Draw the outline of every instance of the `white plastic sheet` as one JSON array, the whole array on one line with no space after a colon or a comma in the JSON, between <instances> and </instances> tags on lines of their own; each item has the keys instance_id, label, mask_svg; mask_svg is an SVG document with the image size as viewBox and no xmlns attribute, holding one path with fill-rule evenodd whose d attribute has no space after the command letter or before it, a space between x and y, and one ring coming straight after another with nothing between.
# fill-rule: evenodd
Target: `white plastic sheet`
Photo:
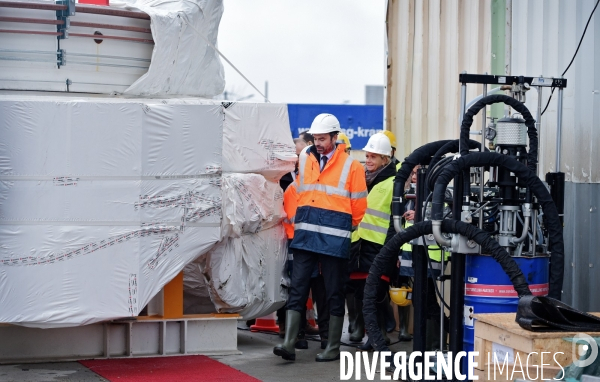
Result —
<instances>
[{"instance_id":1,"label":"white plastic sheet","mask_svg":"<svg viewBox=\"0 0 600 382\"><path fill-rule=\"evenodd\" d=\"M239 237L225 239L218 244L205 255L199 257L192 266L187 268L184 277L185 290L190 293L200 295L206 284L212 300L218 312L225 313L239 313L246 320L263 316L274 311L285 304L287 297L287 291L281 285L282 270L287 259L287 240L282 226L276 226L269 229ZM204 277L204 282L198 280L201 273Z\"/></svg>"},{"instance_id":2,"label":"white plastic sheet","mask_svg":"<svg viewBox=\"0 0 600 382\"><path fill-rule=\"evenodd\" d=\"M252 187L251 195L265 199L254 203L255 208L247 212L233 207L227 217L233 236L262 229L258 233L235 239L226 238L219 246L228 245L238 251L248 279L231 279L230 286L247 294L244 301L227 301L231 297L214 294L233 310L250 314L274 307L285 300L280 289L281 270L285 259L285 238L279 222L282 212L276 185L255 174L224 174L228 185L223 192L222 170L226 149L223 143L225 106L218 102L194 99L145 100L139 99L28 96L0 95L0 227L0 322L37 327L73 326L136 315L161 288L188 264L211 249L222 238L221 229L224 204L241 199L234 193L223 202L223 195L229 195L233 179ZM280 136L283 143L293 146L287 122L281 123L281 105L265 107L255 104L244 107L261 123L242 125L247 130L237 136L230 125L229 146L239 147L239 154L252 159L237 168L246 173L265 169L263 159L273 150L256 139L246 142L248 136ZM227 268L223 267L214 277L228 277ZM215 265L230 260L217 260L217 251L210 257ZM224 279L212 279L222 286Z\"/></svg>"},{"instance_id":3,"label":"white plastic sheet","mask_svg":"<svg viewBox=\"0 0 600 382\"><path fill-rule=\"evenodd\" d=\"M279 184L267 180L260 174L224 174L222 181L222 189L223 209L222 232L223 237L239 237L245 234L254 233L280 224L286 215L283 209L283 192Z\"/></svg>"},{"instance_id":4,"label":"white plastic sheet","mask_svg":"<svg viewBox=\"0 0 600 382\"><path fill-rule=\"evenodd\" d=\"M188 95L210 97L223 93L225 83L223 66L217 53L206 41L216 46L219 23L223 12L222 0L194 0L182 1L160 0L127 0L123 4L128 7L136 8L147 13L151 19L152 36L155 44L148 72L131 85L124 93L132 95L160 97L174 95ZM119 6L118 2L110 2L114 6Z\"/></svg>"},{"instance_id":5,"label":"white plastic sheet","mask_svg":"<svg viewBox=\"0 0 600 382\"><path fill-rule=\"evenodd\" d=\"M223 148L223 171L237 173L258 173L273 181L277 181L285 174L294 170L296 157L295 148L289 126L289 117L286 105L275 104L224 103ZM279 158L289 158L284 160Z\"/></svg>"}]
</instances>

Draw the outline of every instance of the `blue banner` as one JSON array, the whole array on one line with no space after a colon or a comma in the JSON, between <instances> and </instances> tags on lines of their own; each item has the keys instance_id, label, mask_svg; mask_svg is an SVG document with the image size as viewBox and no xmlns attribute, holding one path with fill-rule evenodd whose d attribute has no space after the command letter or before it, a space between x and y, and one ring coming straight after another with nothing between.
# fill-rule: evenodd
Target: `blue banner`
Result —
<instances>
[{"instance_id":1,"label":"blue banner","mask_svg":"<svg viewBox=\"0 0 600 382\"><path fill-rule=\"evenodd\" d=\"M337 117L343 131L348 136L353 150L360 150L365 147L370 136L383 129L383 105L330 105L308 104L288 104L288 110L292 135L295 139L301 133L309 129L313 120L318 114L325 113L330 113Z\"/></svg>"}]
</instances>

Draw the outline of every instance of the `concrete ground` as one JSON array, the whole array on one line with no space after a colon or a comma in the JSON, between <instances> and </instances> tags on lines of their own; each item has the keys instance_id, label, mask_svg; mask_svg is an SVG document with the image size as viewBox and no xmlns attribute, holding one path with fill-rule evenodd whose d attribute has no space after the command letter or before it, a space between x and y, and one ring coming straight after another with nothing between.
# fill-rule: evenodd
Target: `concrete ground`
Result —
<instances>
[{"instance_id":1,"label":"concrete ground","mask_svg":"<svg viewBox=\"0 0 600 382\"><path fill-rule=\"evenodd\" d=\"M244 354L231 356L211 357L221 362L252 376L265 382L276 381L340 381L340 362L315 362L315 356L322 351L320 347L320 341L309 341L309 349L303 350L296 350L296 362L286 361L274 355L272 351L273 347L282 341L277 335L258 333L240 330L238 334L238 349ZM402 342L390 346L392 351L412 351L412 342ZM342 346L340 350L354 353L357 349L347 346ZM398 331L387 334L393 342L397 340ZM342 338L342 342L349 343L346 331ZM365 378L363 365L362 378ZM376 379L379 379L379 374L376 374Z\"/></svg>"},{"instance_id":2,"label":"concrete ground","mask_svg":"<svg viewBox=\"0 0 600 382\"><path fill-rule=\"evenodd\" d=\"M273 347L282 340L277 335L249 332L243 323L240 323L238 334L238 350L242 351L242 355L212 356L212 358L263 381L340 381L340 361L321 363L315 362L315 355L320 352L320 341L309 341L309 349L296 351L296 362L285 361L272 353ZM65 381L98 382L106 380L83 366L77 362L57 362L49 363L0 365L0 382L42 382ZM412 342L403 342L390 346L392 351L405 351L410 352L412 348ZM342 346L341 350L355 353L354 347ZM393 332L388 335L393 341L397 340L397 332ZM348 343L348 333L343 333L342 342ZM375 375L375 380L380 379L379 373ZM365 378L363 365L362 378Z\"/></svg>"}]
</instances>

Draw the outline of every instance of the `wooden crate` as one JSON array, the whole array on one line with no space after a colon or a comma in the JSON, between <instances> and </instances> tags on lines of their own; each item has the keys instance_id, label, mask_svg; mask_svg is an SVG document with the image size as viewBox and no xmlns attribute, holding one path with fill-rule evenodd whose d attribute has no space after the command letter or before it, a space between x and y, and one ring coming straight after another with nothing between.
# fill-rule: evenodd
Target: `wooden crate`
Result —
<instances>
[{"instance_id":1,"label":"wooden crate","mask_svg":"<svg viewBox=\"0 0 600 382\"><path fill-rule=\"evenodd\" d=\"M532 332L521 328L515 321L516 313L498 313L496 314L477 314L475 324L474 350L480 354L475 359L478 365L475 374L479 376L479 381L495 381L504 382L516 379L523 379L531 381L538 381L552 379L562 368L572 363L574 359L578 359L573 343L563 339L571 338L577 334L576 332ZM502 373L497 365L493 365L493 350L503 353L507 351L512 354L515 361L519 359L523 367L524 375L520 372L520 366L512 364L504 367ZM544 360L543 375L540 371L542 352L548 352L552 354L543 354ZM585 333L593 337L599 337L600 333ZM510 375L514 366L515 371L511 380ZM591 313L599 317L600 313ZM494 378L494 368L497 370Z\"/></svg>"}]
</instances>

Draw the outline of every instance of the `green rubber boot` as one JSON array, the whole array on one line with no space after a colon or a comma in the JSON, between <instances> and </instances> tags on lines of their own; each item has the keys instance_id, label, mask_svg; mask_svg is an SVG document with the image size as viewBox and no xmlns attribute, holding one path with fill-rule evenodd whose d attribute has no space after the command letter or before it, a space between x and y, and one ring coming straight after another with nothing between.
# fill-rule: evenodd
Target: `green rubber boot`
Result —
<instances>
[{"instance_id":1,"label":"green rubber boot","mask_svg":"<svg viewBox=\"0 0 600 382\"><path fill-rule=\"evenodd\" d=\"M275 355L280 356L285 360L295 361L295 345L300 325L301 313L293 310L286 310L286 328L284 342L274 347L273 352Z\"/></svg>"},{"instance_id":2,"label":"green rubber boot","mask_svg":"<svg viewBox=\"0 0 600 382\"><path fill-rule=\"evenodd\" d=\"M326 349L321 353L317 354L316 359L314 359L318 362L326 362L338 360L340 359L340 347L344 321L344 317L335 316L331 315L330 319L328 337L328 341Z\"/></svg>"}]
</instances>

